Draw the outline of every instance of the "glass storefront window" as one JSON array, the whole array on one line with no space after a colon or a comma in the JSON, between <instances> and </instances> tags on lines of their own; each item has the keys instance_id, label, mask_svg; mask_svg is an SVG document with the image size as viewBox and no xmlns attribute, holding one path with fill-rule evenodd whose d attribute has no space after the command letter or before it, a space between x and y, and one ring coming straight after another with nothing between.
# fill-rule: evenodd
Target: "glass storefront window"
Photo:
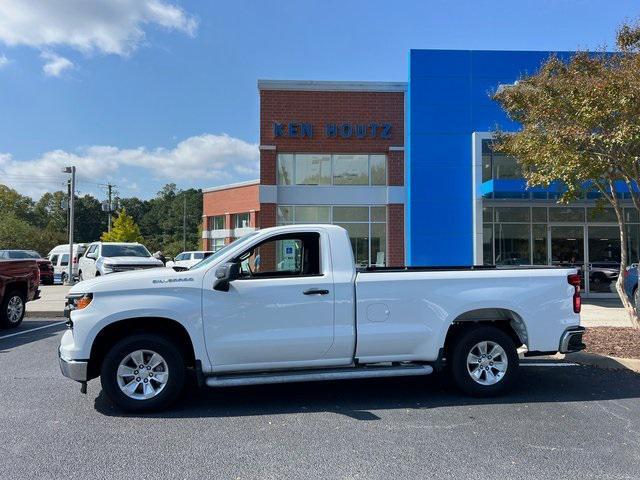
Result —
<instances>
[{"instance_id":1,"label":"glass storefront window","mask_svg":"<svg viewBox=\"0 0 640 480\"><path fill-rule=\"evenodd\" d=\"M545 207L532 207L532 221L535 222L547 222L547 208Z\"/></svg>"},{"instance_id":2,"label":"glass storefront window","mask_svg":"<svg viewBox=\"0 0 640 480\"><path fill-rule=\"evenodd\" d=\"M341 207L333 207L333 222L369 222L369 207L357 207L349 206L345 207L339 206Z\"/></svg>"},{"instance_id":3,"label":"glass storefront window","mask_svg":"<svg viewBox=\"0 0 640 480\"><path fill-rule=\"evenodd\" d=\"M530 224L495 224L495 263L498 265L523 265L530 264L530 249L529 245L530 237Z\"/></svg>"},{"instance_id":4,"label":"glass storefront window","mask_svg":"<svg viewBox=\"0 0 640 480\"><path fill-rule=\"evenodd\" d=\"M371 229L371 255L370 264L378 266L382 266L386 265L386 224L382 223L372 223L370 227Z\"/></svg>"},{"instance_id":5,"label":"glass storefront window","mask_svg":"<svg viewBox=\"0 0 640 480\"><path fill-rule=\"evenodd\" d=\"M306 154L295 154L295 183L298 185L327 185L331 184L331 155Z\"/></svg>"},{"instance_id":6,"label":"glass storefront window","mask_svg":"<svg viewBox=\"0 0 640 480\"><path fill-rule=\"evenodd\" d=\"M547 224L533 224L532 227L533 265L547 265L548 262Z\"/></svg>"},{"instance_id":7,"label":"glass storefront window","mask_svg":"<svg viewBox=\"0 0 640 480\"><path fill-rule=\"evenodd\" d=\"M215 216L211 216L208 220L209 230L219 230L224 229L225 216L223 215L219 215Z\"/></svg>"},{"instance_id":8,"label":"glass storefront window","mask_svg":"<svg viewBox=\"0 0 640 480\"><path fill-rule=\"evenodd\" d=\"M333 183L337 185L369 185L369 179L368 155L333 155Z\"/></svg>"},{"instance_id":9,"label":"glass storefront window","mask_svg":"<svg viewBox=\"0 0 640 480\"><path fill-rule=\"evenodd\" d=\"M486 222L493 222L493 208L491 207L483 207L483 221Z\"/></svg>"},{"instance_id":10,"label":"glass storefront window","mask_svg":"<svg viewBox=\"0 0 640 480\"><path fill-rule=\"evenodd\" d=\"M640 225L636 224L626 225L627 231L628 259L628 264L636 263L640 263Z\"/></svg>"},{"instance_id":11,"label":"glass storefront window","mask_svg":"<svg viewBox=\"0 0 640 480\"><path fill-rule=\"evenodd\" d=\"M483 224L483 265L494 265L493 254L493 224Z\"/></svg>"},{"instance_id":12,"label":"glass storefront window","mask_svg":"<svg viewBox=\"0 0 640 480\"><path fill-rule=\"evenodd\" d=\"M335 223L348 231L355 259L356 265L360 267L365 267L369 265L369 229L367 223Z\"/></svg>"},{"instance_id":13,"label":"glass storefront window","mask_svg":"<svg viewBox=\"0 0 640 480\"><path fill-rule=\"evenodd\" d=\"M370 171L371 185L387 185L387 178L386 167L387 159L386 155L370 155Z\"/></svg>"},{"instance_id":14,"label":"glass storefront window","mask_svg":"<svg viewBox=\"0 0 640 480\"><path fill-rule=\"evenodd\" d=\"M634 207L632 208L625 208L624 211L625 222L628 223L637 223L640 221L639 214L638 210Z\"/></svg>"},{"instance_id":15,"label":"glass storefront window","mask_svg":"<svg viewBox=\"0 0 640 480\"><path fill-rule=\"evenodd\" d=\"M583 207L549 207L549 222L585 222L585 212Z\"/></svg>"},{"instance_id":16,"label":"glass storefront window","mask_svg":"<svg viewBox=\"0 0 640 480\"><path fill-rule=\"evenodd\" d=\"M371 210L371 222L386 222L386 207L371 207L370 212Z\"/></svg>"},{"instance_id":17,"label":"glass storefront window","mask_svg":"<svg viewBox=\"0 0 640 480\"><path fill-rule=\"evenodd\" d=\"M247 211L247 213L239 213L234 215L234 228L245 228L250 226L250 215Z\"/></svg>"},{"instance_id":18,"label":"glass storefront window","mask_svg":"<svg viewBox=\"0 0 640 480\"><path fill-rule=\"evenodd\" d=\"M330 207L326 206L295 206L295 223L330 223Z\"/></svg>"},{"instance_id":19,"label":"glass storefront window","mask_svg":"<svg viewBox=\"0 0 640 480\"><path fill-rule=\"evenodd\" d=\"M530 218L530 211L529 207L495 207L495 222L529 222Z\"/></svg>"},{"instance_id":20,"label":"glass storefront window","mask_svg":"<svg viewBox=\"0 0 640 480\"><path fill-rule=\"evenodd\" d=\"M486 139L482 141L482 160L483 182L493 179L518 179L523 177L522 172L520 167L515 158L498 153L493 152L491 148L492 140Z\"/></svg>"},{"instance_id":21,"label":"glass storefront window","mask_svg":"<svg viewBox=\"0 0 640 480\"><path fill-rule=\"evenodd\" d=\"M280 185L289 185L293 184L294 178L294 155L290 154L278 154L277 161L277 183Z\"/></svg>"},{"instance_id":22,"label":"glass storefront window","mask_svg":"<svg viewBox=\"0 0 640 480\"><path fill-rule=\"evenodd\" d=\"M290 206L277 206L277 225L283 225L293 223L294 219L294 207Z\"/></svg>"},{"instance_id":23,"label":"glass storefront window","mask_svg":"<svg viewBox=\"0 0 640 480\"><path fill-rule=\"evenodd\" d=\"M587 210L587 222L617 222L617 219L614 208L606 208L589 207Z\"/></svg>"}]
</instances>

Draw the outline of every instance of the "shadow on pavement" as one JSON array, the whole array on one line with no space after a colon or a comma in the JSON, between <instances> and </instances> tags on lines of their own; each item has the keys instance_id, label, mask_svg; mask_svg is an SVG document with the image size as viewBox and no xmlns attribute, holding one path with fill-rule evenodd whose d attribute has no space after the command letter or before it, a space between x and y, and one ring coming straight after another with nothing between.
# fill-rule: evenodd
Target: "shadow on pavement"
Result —
<instances>
[{"instance_id":1,"label":"shadow on pavement","mask_svg":"<svg viewBox=\"0 0 640 480\"><path fill-rule=\"evenodd\" d=\"M31 343L54 336L67 328L63 323L53 326L55 324L64 321L64 317L44 320L25 320L19 327L12 329L0 329L0 354L7 353L10 349ZM28 330L45 326L50 326L33 332Z\"/></svg>"},{"instance_id":2,"label":"shadow on pavement","mask_svg":"<svg viewBox=\"0 0 640 480\"><path fill-rule=\"evenodd\" d=\"M336 382L322 382L213 389L190 387L182 400L170 410L146 415L155 418L240 417L244 416L323 412L341 414L357 420L374 421L380 419L374 411L388 409L427 409L451 406L468 406L560 402L579 402L640 397L640 376L626 371L610 371L587 367L522 367L519 384L513 392L503 396L492 398L475 398L462 395L452 386L444 374L421 378L380 379ZM96 411L109 416L127 416L114 408L101 392L95 400Z\"/></svg>"}]
</instances>

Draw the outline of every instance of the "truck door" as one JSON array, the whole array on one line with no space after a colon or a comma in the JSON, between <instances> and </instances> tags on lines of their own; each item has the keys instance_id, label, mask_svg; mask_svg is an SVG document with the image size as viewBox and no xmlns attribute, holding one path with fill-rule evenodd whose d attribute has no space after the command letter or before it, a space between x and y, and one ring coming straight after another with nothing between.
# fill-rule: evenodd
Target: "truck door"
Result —
<instances>
[{"instance_id":1,"label":"truck door","mask_svg":"<svg viewBox=\"0 0 640 480\"><path fill-rule=\"evenodd\" d=\"M230 282L229 292L213 290L214 275L206 275L203 298L203 314L206 345L212 365L218 370L244 370L312 365L327 361L323 358L333 343L334 327L334 300L333 277L328 252L321 251L321 232L302 232L277 235L250 247L234 259L240 265L240 278Z\"/></svg>"}]
</instances>

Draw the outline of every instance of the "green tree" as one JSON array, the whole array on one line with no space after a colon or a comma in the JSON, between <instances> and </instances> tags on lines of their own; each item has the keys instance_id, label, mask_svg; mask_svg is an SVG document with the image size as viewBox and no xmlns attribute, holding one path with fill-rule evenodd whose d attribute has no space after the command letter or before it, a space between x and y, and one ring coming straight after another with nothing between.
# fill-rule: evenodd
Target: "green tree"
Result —
<instances>
[{"instance_id":1,"label":"green tree","mask_svg":"<svg viewBox=\"0 0 640 480\"><path fill-rule=\"evenodd\" d=\"M126 209L122 209L117 217L113 222L111 232L104 232L101 237L101 240L107 242L142 242L143 238L141 234L140 229L131 216L126 213Z\"/></svg>"},{"instance_id":2,"label":"green tree","mask_svg":"<svg viewBox=\"0 0 640 480\"><path fill-rule=\"evenodd\" d=\"M548 186L554 182L560 182L563 191L559 201L565 203L582 197L589 192L598 192L603 202L608 202L614 209L618 222L621 244L621 272L628 265L627 232L621 199L621 186L626 186L636 207L640 210L639 186L640 182L640 29L638 25L625 25L618 31L617 40L618 51L614 54L578 52L565 62L555 56L550 57L536 74L520 78L516 84L500 90L493 95L510 117L522 126L517 133L496 132L493 149L517 158L529 185ZM636 327L640 328L640 324L631 299L627 297L623 287L624 277L620 275L616 284L617 291Z\"/></svg>"},{"instance_id":3,"label":"green tree","mask_svg":"<svg viewBox=\"0 0 640 480\"><path fill-rule=\"evenodd\" d=\"M33 213L34 203L32 199L27 196L22 195L15 190L5 185L0 184L0 212L5 213L13 213L18 218L29 222L33 220Z\"/></svg>"},{"instance_id":4,"label":"green tree","mask_svg":"<svg viewBox=\"0 0 640 480\"><path fill-rule=\"evenodd\" d=\"M103 212L100 201L88 194L81 197L76 198L75 207L74 238L77 243L87 243L96 241L101 237L101 233L107 229L107 213Z\"/></svg>"},{"instance_id":5,"label":"green tree","mask_svg":"<svg viewBox=\"0 0 640 480\"><path fill-rule=\"evenodd\" d=\"M19 218L12 212L2 212L0 215L0 249L24 249L35 250L42 255L46 255L55 245L64 244L67 240L65 232L61 232L48 228L43 229L35 227L24 220Z\"/></svg>"}]
</instances>

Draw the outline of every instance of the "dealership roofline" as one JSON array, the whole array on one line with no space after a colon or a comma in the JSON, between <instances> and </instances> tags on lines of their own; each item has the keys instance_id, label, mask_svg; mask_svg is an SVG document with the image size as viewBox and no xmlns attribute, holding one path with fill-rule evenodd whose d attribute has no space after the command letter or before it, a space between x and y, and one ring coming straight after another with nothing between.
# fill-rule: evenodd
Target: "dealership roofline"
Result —
<instances>
[{"instance_id":1,"label":"dealership roofline","mask_svg":"<svg viewBox=\"0 0 640 480\"><path fill-rule=\"evenodd\" d=\"M304 80L271 80L259 79L257 83L259 90L281 90L304 91L340 91L363 92L407 92L407 82L380 82L358 81L326 81Z\"/></svg>"},{"instance_id":2,"label":"dealership roofline","mask_svg":"<svg viewBox=\"0 0 640 480\"><path fill-rule=\"evenodd\" d=\"M242 187L254 185L258 185L260 182L259 178L254 180L245 181L213 187L203 189L201 192L206 193Z\"/></svg>"}]
</instances>

